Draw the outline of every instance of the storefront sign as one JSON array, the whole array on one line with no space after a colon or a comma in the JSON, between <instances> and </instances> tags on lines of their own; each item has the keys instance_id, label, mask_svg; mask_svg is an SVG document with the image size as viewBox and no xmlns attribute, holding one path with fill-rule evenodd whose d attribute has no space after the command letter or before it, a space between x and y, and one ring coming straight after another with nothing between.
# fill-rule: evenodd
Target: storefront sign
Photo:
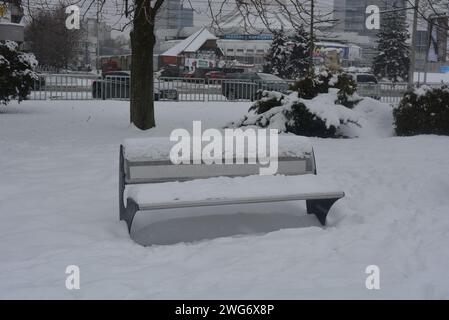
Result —
<instances>
[{"instance_id":1,"label":"storefront sign","mask_svg":"<svg viewBox=\"0 0 449 320\"><path fill-rule=\"evenodd\" d=\"M225 35L224 34L223 39L234 40L272 40L274 36L270 35L253 35L235 34L231 34L229 35Z\"/></svg>"},{"instance_id":2,"label":"storefront sign","mask_svg":"<svg viewBox=\"0 0 449 320\"><path fill-rule=\"evenodd\" d=\"M216 66L216 62L215 60L201 59L190 58L186 58L184 64L187 68L188 66L190 70L194 70L197 68L213 68Z\"/></svg>"}]
</instances>

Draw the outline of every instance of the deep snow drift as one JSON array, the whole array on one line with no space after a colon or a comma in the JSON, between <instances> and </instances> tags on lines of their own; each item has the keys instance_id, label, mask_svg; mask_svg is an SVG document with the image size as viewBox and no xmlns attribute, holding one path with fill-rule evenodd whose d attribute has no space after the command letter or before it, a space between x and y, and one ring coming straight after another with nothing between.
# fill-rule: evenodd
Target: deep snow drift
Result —
<instances>
[{"instance_id":1,"label":"deep snow drift","mask_svg":"<svg viewBox=\"0 0 449 320\"><path fill-rule=\"evenodd\" d=\"M27 101L19 105L13 103L0 111L0 298L386 298L449 298L449 196L449 138L436 136L392 137L388 116L368 104L359 106L370 123L371 131L356 139L312 139L317 160L318 174L330 177L347 195L337 202L328 216L328 227L322 229L314 216L307 216L304 202L263 205L232 206L224 208L200 208L204 216L188 219L189 210L156 211L154 215L137 214L135 236L141 240L175 244L144 247L130 239L124 222L118 221L118 146L125 138L168 135L175 128L191 128L193 120L202 120L204 127L220 127L244 115L250 103L158 103L156 113L158 127L147 132L139 132L128 124L127 102L69 101ZM81 290L70 291L65 288L66 266L76 264L81 269ZM366 267L373 264L380 267L380 290L365 289Z\"/></svg>"}]
</instances>

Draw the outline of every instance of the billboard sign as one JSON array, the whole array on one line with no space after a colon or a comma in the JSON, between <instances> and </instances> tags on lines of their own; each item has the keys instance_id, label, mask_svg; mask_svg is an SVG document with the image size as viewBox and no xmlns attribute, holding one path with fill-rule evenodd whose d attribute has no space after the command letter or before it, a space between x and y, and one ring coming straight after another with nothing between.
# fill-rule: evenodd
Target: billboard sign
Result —
<instances>
[{"instance_id":1,"label":"billboard sign","mask_svg":"<svg viewBox=\"0 0 449 320\"><path fill-rule=\"evenodd\" d=\"M0 22L11 22L11 11L8 6L8 3L6 3L2 2L1 4L0 2Z\"/></svg>"},{"instance_id":2,"label":"billboard sign","mask_svg":"<svg viewBox=\"0 0 449 320\"><path fill-rule=\"evenodd\" d=\"M326 54L325 53L330 49L338 49L340 53L341 58L345 60L349 60L349 46L336 44L326 43L316 43L315 45L314 52L313 54L314 58L324 58Z\"/></svg>"},{"instance_id":3,"label":"billboard sign","mask_svg":"<svg viewBox=\"0 0 449 320\"><path fill-rule=\"evenodd\" d=\"M428 31L429 37L428 41L427 61L432 62L443 62L447 61L448 29L448 15L443 15L441 16L433 16L429 17Z\"/></svg>"},{"instance_id":4,"label":"billboard sign","mask_svg":"<svg viewBox=\"0 0 449 320\"><path fill-rule=\"evenodd\" d=\"M185 60L185 64L183 64L187 67L189 67L189 70L194 70L197 68L212 68L216 67L216 61L214 60L204 59L190 58L186 58Z\"/></svg>"}]
</instances>

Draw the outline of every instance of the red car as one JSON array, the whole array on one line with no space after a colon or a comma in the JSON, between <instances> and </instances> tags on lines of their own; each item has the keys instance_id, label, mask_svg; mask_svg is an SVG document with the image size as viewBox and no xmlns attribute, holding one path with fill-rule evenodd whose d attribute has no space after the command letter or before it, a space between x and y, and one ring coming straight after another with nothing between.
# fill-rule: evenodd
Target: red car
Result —
<instances>
[{"instance_id":1,"label":"red car","mask_svg":"<svg viewBox=\"0 0 449 320\"><path fill-rule=\"evenodd\" d=\"M205 74L205 78L208 79L224 79L226 75L224 72L218 71L210 71Z\"/></svg>"},{"instance_id":2,"label":"red car","mask_svg":"<svg viewBox=\"0 0 449 320\"><path fill-rule=\"evenodd\" d=\"M187 79L194 78L194 71L188 71L181 74L181 76L182 78Z\"/></svg>"}]
</instances>

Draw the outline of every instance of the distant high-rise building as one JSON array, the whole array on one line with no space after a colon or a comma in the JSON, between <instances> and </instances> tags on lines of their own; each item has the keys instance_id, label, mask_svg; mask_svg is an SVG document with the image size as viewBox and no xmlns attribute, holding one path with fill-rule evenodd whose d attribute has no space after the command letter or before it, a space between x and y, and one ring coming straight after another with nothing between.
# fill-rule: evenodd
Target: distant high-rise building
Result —
<instances>
[{"instance_id":1,"label":"distant high-rise building","mask_svg":"<svg viewBox=\"0 0 449 320\"><path fill-rule=\"evenodd\" d=\"M78 52L78 66L83 67L89 66L92 67L96 66L98 62L98 54L97 47L100 43L111 39L111 35L112 27L106 24L106 22L102 21L99 24L96 19L87 17L81 21L82 36L79 43Z\"/></svg>"},{"instance_id":2,"label":"distant high-rise building","mask_svg":"<svg viewBox=\"0 0 449 320\"><path fill-rule=\"evenodd\" d=\"M158 13L156 19L156 29L179 29L185 27L193 27L193 9L183 7L182 0L166 0L163 4Z\"/></svg>"},{"instance_id":3,"label":"distant high-rise building","mask_svg":"<svg viewBox=\"0 0 449 320\"><path fill-rule=\"evenodd\" d=\"M376 37L378 30L371 30L366 27L366 21L369 16L366 12L367 7L371 5L375 5L379 7L380 11L380 21L382 24L382 12L387 10L407 8L407 0L334 0L334 19L338 20L334 28L336 36L341 39L344 39L355 43L361 46L363 50L364 61L368 67L371 60L377 53ZM408 10L399 10L398 13L406 15ZM359 41L363 38L363 42Z\"/></svg>"},{"instance_id":4,"label":"distant high-rise building","mask_svg":"<svg viewBox=\"0 0 449 320\"><path fill-rule=\"evenodd\" d=\"M346 32L354 32L360 35L375 35L378 30L370 30L366 28L366 19L370 15L366 13L366 8L371 5L375 5L379 7L380 11L390 10L394 8L406 8L407 0L334 0L334 18L338 20L336 27L336 30ZM404 10L403 14L406 14Z\"/></svg>"}]
</instances>

